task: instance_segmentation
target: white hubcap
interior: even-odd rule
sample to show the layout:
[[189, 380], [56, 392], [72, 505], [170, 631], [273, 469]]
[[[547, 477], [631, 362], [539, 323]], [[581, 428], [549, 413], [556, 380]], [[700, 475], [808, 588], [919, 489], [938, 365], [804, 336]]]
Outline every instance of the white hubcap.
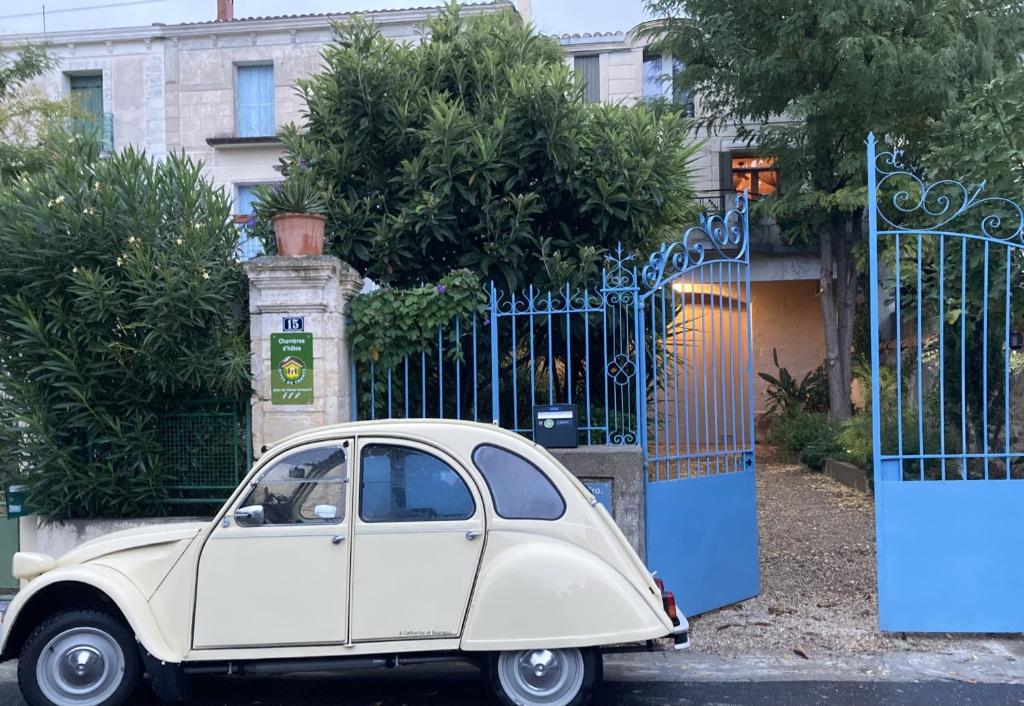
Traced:
[[52, 638], [42, 651], [36, 666], [37, 683], [44, 695], [57, 706], [96, 706], [106, 700], [116, 691], [124, 676], [125, 668], [125, 657], [115, 638], [100, 629], [83, 627], [69, 629]]
[[541, 649], [515, 652], [504, 652], [499, 655], [498, 664], [499, 681], [506, 695], [519, 706], [565, 706], [574, 699], [582, 687], [584, 676], [584, 665], [582, 655], [578, 649]]

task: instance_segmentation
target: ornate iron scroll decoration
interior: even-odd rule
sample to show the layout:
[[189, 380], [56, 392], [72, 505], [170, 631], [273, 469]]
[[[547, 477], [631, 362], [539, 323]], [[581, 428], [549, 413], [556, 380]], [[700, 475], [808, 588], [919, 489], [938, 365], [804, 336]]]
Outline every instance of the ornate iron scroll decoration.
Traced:
[[663, 244], [658, 251], [652, 254], [641, 272], [641, 281], [648, 289], [647, 296], [686, 272], [709, 262], [745, 262], [749, 246], [747, 222], [749, 206], [748, 192], [736, 193], [736, 206], [721, 214], [707, 216], [702, 214], [699, 225], [688, 228], [677, 242]]
[[[983, 180], [973, 192], [961, 182], [949, 178], [929, 183], [905, 167], [901, 161], [903, 150], [894, 149], [876, 156], [874, 167], [878, 177], [876, 188], [878, 196], [876, 210], [877, 216], [895, 231], [922, 233], [928, 232], [978, 236], [1018, 247], [1024, 247], [1024, 210], [1016, 201], [1000, 196], [982, 196], [987, 184]], [[977, 228], [973, 231], [957, 228], [955, 223], [973, 220], [970, 210], [977, 214]], [[892, 193], [891, 199], [884, 191], [887, 187]], [[890, 204], [895, 211], [885, 213]]]

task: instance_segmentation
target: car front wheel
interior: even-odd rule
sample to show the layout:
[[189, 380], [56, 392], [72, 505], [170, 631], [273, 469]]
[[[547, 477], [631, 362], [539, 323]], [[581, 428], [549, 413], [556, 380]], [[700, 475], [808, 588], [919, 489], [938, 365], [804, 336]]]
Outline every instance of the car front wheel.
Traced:
[[30, 635], [21, 652], [18, 668], [19, 687], [29, 706], [121, 706], [128, 703], [136, 693], [142, 676], [140, 657], [131, 631], [121, 620], [107, 613], [89, 610], [65, 611], [45, 621]]
[[489, 679], [491, 687], [499, 701], [506, 706], [582, 706], [588, 703], [593, 691], [602, 679], [602, 658], [599, 650], [589, 649], [568, 648], [564, 649], [540, 649], [500, 652], [492, 658], [489, 671]]

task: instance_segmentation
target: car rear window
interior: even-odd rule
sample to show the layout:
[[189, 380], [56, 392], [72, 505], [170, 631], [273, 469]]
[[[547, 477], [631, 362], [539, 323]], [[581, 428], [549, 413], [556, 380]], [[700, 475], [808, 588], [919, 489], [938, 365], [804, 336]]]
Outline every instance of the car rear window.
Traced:
[[523, 519], [554, 520], [560, 518], [565, 512], [565, 502], [549, 478], [537, 467], [519, 455], [493, 445], [481, 445], [473, 452], [473, 462], [486, 481], [498, 515], [507, 519]]

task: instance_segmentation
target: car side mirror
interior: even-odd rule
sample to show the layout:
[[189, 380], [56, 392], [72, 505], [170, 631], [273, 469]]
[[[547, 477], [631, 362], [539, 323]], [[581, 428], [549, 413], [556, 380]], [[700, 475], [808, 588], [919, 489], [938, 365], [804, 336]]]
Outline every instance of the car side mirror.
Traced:
[[262, 505], [252, 505], [235, 509], [234, 518], [238, 526], [261, 526], [265, 523], [264, 509]]

